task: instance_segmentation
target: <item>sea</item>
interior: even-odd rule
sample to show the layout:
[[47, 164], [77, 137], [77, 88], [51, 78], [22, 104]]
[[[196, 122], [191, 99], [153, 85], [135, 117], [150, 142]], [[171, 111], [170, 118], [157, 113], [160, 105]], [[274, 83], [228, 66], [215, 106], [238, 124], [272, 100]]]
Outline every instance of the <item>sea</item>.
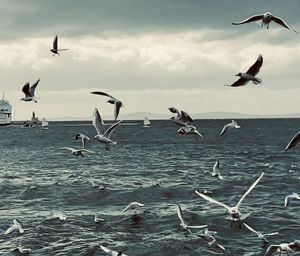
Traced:
[[[105, 150], [104, 145], [94, 139], [96, 132], [91, 122], [49, 122], [49, 130], [43, 130], [39, 127], [23, 129], [16, 124], [0, 128], [0, 255], [22, 255], [16, 248], [31, 249], [30, 255], [48, 256], [53, 255], [107, 255], [99, 248], [100, 244], [129, 256], [192, 256], [196, 255], [263, 256], [268, 245], [300, 240], [300, 200], [293, 200], [285, 210], [284, 205], [284, 198], [293, 192], [300, 193], [300, 145], [288, 151], [284, 151], [285, 146], [300, 129], [300, 119], [236, 119], [241, 128], [228, 131], [224, 136], [219, 136], [222, 127], [232, 120], [196, 120], [194, 124], [204, 137], [198, 140], [193, 136], [180, 136], [176, 134], [178, 128], [171, 120], [151, 121], [150, 128], [144, 128], [142, 121], [126, 121], [112, 133], [111, 139], [118, 142], [110, 151]], [[243, 225], [237, 225], [226, 218], [225, 208], [208, 202], [196, 194], [195, 190], [210, 192], [209, 196], [233, 207], [262, 172], [266, 174], [242, 203], [240, 209], [243, 214], [251, 215], [244, 221], [256, 230], [264, 233], [279, 232], [279, 234], [269, 238], [270, 243], [266, 245]], [[183, 229], [177, 215], [176, 204], [180, 205], [186, 222], [190, 225], [208, 225], [209, 230], [216, 231], [215, 239], [225, 248], [225, 252], [214, 247], [197, 235], [202, 230], [192, 230], [192, 234]], [[82, 157], [73, 155], [62, 147], [80, 148], [80, 141], [73, 140], [76, 133], [84, 133], [90, 137], [92, 141], [87, 142], [87, 149], [95, 152]], [[12, 224], [15, 218], [22, 226], [25, 234], [19, 234], [15, 231], [7, 235], [3, 234]], [[204, 171], [210, 171], [217, 160], [220, 164], [220, 172], [224, 179], [219, 181]], [[139, 209], [122, 212], [130, 202], [139, 202], [145, 205]], [[56, 216], [63, 213], [67, 219], [61, 222]], [[95, 214], [104, 220], [97, 223], [93, 222]]]

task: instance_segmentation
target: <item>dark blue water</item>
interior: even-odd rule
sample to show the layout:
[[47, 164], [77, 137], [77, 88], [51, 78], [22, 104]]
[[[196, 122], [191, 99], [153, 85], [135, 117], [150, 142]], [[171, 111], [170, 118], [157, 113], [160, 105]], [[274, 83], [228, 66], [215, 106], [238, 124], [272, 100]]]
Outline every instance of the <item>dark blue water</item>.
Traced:
[[[287, 209], [283, 208], [284, 199], [287, 194], [300, 191], [300, 146], [287, 152], [283, 150], [290, 139], [300, 128], [300, 119], [279, 119], [275, 120], [237, 120], [242, 129], [232, 130], [222, 138], [218, 135], [228, 120], [197, 120], [196, 125], [204, 136], [199, 142], [195, 141], [193, 137], [181, 137], [176, 135], [177, 127], [170, 121], [152, 121], [151, 128], [142, 128], [142, 121], [135, 125], [123, 125], [118, 127], [111, 137], [119, 143], [107, 152], [102, 144], [93, 141], [86, 146], [97, 153], [81, 158], [72, 155], [67, 151], [57, 149], [63, 147], [80, 147], [79, 142], [73, 140], [74, 133], [81, 132], [93, 137], [96, 131], [90, 123], [74, 123], [66, 122], [50, 123], [49, 130], [43, 132], [40, 128], [22, 129], [16, 126], [0, 127], [0, 196], [0, 255], [14, 255], [11, 251], [18, 246], [32, 249], [31, 255], [104, 255], [98, 245], [102, 244], [130, 255], [221, 255], [195, 235], [186, 235], [177, 216], [175, 204], [180, 203], [187, 221], [194, 225], [208, 224], [210, 229], [218, 232], [216, 238], [226, 249], [225, 255], [237, 256], [246, 255], [263, 255], [265, 250], [258, 239], [244, 227], [230, 226], [230, 221], [225, 219], [224, 209], [209, 203], [196, 195], [194, 191], [206, 189], [212, 191], [212, 197], [230, 205], [235, 205], [254, 180], [264, 171], [266, 173], [258, 185], [248, 196], [240, 207], [243, 213], [253, 212], [247, 220], [248, 224], [264, 233], [276, 231], [281, 233], [270, 240], [275, 243], [294, 240], [300, 238], [300, 202], [292, 201]], [[141, 217], [137, 220], [130, 217], [136, 212], [121, 212], [125, 206], [132, 201], [137, 201], [145, 204], [144, 210], [136, 213]], [[225, 180], [220, 181], [203, 174], [205, 170], [210, 170], [216, 160], [220, 160], [220, 170]], [[11, 234], [2, 235], [15, 218], [20, 222], [25, 230], [24, 235]], [[57, 219], [50, 219], [53, 214], [58, 212], [64, 213], [67, 217], [67, 221], [61, 222]], [[93, 220], [95, 212], [106, 221], [96, 225]], [[99, 185], [107, 186], [105, 190], [98, 190]], [[156, 182], [160, 182], [160, 186], [152, 186]]]

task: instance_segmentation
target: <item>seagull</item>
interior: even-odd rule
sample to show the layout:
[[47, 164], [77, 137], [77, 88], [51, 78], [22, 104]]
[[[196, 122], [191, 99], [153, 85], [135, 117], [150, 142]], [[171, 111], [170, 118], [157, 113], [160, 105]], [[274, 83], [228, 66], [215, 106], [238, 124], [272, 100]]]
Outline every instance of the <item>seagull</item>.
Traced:
[[92, 94], [100, 95], [109, 97], [110, 98], [107, 102], [111, 104], [114, 104], [115, 106], [114, 113], [115, 121], [116, 121], [120, 111], [121, 106], [122, 107], [124, 107], [123, 103], [119, 100], [112, 96], [104, 92], [98, 91], [89, 92]]
[[242, 21], [232, 23], [232, 25], [239, 25], [256, 21], [262, 20], [261, 27], [266, 26], [268, 30], [271, 21], [272, 21], [284, 27], [297, 33], [297, 31], [296, 31], [289, 26], [288, 25], [284, 20], [271, 14], [270, 12], [265, 12], [267, 13], [255, 15], [248, 18]]
[[300, 143], [300, 131], [297, 131], [299, 132], [295, 135], [294, 136], [290, 142], [288, 144], [285, 149], [285, 151], [286, 151], [294, 147], [298, 144]]
[[57, 55], [55, 54], [60, 55], [59, 52], [60, 51], [65, 51], [69, 49], [58, 49], [58, 36], [56, 35], [53, 41], [53, 48], [50, 50], [53, 54], [53, 56]]
[[245, 227], [252, 232], [256, 234], [258, 238], [263, 240], [266, 243], [270, 242], [267, 239], [268, 237], [273, 236], [279, 234], [279, 232], [275, 232], [271, 233], [263, 234], [259, 231], [254, 230], [253, 228], [248, 225], [249, 224], [244, 223]]
[[199, 137], [203, 138], [203, 135], [198, 131], [196, 127], [190, 124], [188, 124], [185, 126], [180, 127], [177, 131], [177, 135], [178, 134], [182, 136], [187, 135], [195, 135], [196, 140], [198, 140], [198, 136]]
[[104, 246], [100, 245], [100, 248], [109, 255], [112, 256], [127, 256], [127, 255], [123, 253], [120, 251], [121, 252], [114, 251]]
[[[220, 180], [223, 180], [223, 176], [221, 176], [219, 168], [219, 161], [216, 161], [213, 167], [213, 169], [211, 173], [210, 173], [212, 177], [215, 177]], [[210, 171], [206, 171], [204, 173], [208, 172]]]
[[272, 256], [274, 253], [279, 252], [280, 252], [280, 256], [282, 251], [283, 253], [283, 251], [287, 253], [287, 255], [290, 255], [289, 252], [294, 251], [300, 251], [300, 241], [296, 240], [294, 242], [290, 243], [283, 243], [276, 245], [270, 245], [267, 250], [264, 256]]
[[220, 136], [224, 135], [227, 131], [228, 130], [235, 128], [237, 129], [241, 128], [237, 123], [236, 121], [232, 120], [232, 122], [225, 125], [222, 130], [220, 134]]
[[132, 202], [122, 210], [124, 211], [122, 212], [125, 212], [129, 210], [136, 209], [144, 206], [144, 204], [137, 202]]
[[24, 232], [24, 230], [19, 222], [15, 219], [14, 218], [13, 223], [4, 233], [6, 235], [11, 233], [16, 230], [18, 231], [18, 234], [23, 234]]
[[28, 255], [33, 251], [29, 248], [24, 248], [18, 247], [14, 249], [13, 252], [14, 252], [18, 255]]
[[229, 215], [231, 215], [232, 220], [235, 221], [240, 221], [242, 216], [240, 211], [239, 208], [242, 202], [245, 198], [253, 189], [258, 183], [260, 181], [264, 174], [264, 171], [255, 181], [245, 193], [234, 207], [231, 207], [212, 198], [196, 190], [195, 192], [201, 197], [210, 202], [218, 205], [224, 207], [227, 211]]
[[58, 149], [63, 149], [70, 150], [72, 155], [84, 157], [84, 154], [87, 153], [94, 153], [96, 152], [92, 151], [82, 148], [80, 149], [76, 149], [69, 147], [63, 147]]
[[97, 223], [103, 222], [105, 220], [103, 218], [99, 218], [96, 213], [94, 216], [94, 222]]
[[255, 84], [259, 84], [263, 81], [255, 76], [258, 74], [263, 63], [263, 59], [262, 55], [259, 55], [259, 56], [254, 64], [248, 69], [246, 73], [243, 73], [239, 72], [239, 73], [234, 76], [236, 76], [240, 77], [237, 81], [230, 85], [226, 85], [224, 86], [237, 87], [246, 85], [249, 81], [251, 81]]
[[218, 249], [222, 249], [220, 250], [225, 251], [225, 248], [217, 242], [214, 236], [217, 232], [213, 231], [209, 231], [206, 227], [202, 233], [196, 235], [199, 237], [203, 239], [208, 242], [208, 243], [209, 246], [213, 246]]
[[195, 226], [191, 226], [187, 225], [184, 219], [183, 214], [183, 213], [179, 204], [177, 204], [177, 214], [181, 222], [180, 226], [181, 226], [191, 234], [193, 233], [189, 230], [192, 229], [202, 229], [207, 227], [207, 225]]
[[300, 198], [299, 194], [298, 194], [294, 192], [293, 194], [292, 192], [292, 194], [285, 197], [284, 207], [285, 209], [288, 205], [290, 200], [293, 199], [300, 200]]
[[90, 141], [90, 138], [84, 134], [80, 133], [77, 133], [74, 138], [74, 140], [78, 140], [80, 137], [82, 144], [82, 148], [85, 148], [85, 144], [87, 140]]
[[110, 150], [110, 145], [115, 145], [118, 143], [116, 142], [111, 140], [110, 137], [111, 134], [122, 121], [123, 123], [123, 120], [121, 120], [112, 125], [105, 131], [104, 128], [104, 123], [101, 117], [97, 108], [96, 107], [93, 116], [93, 124], [97, 132], [97, 135], [95, 135], [95, 139], [100, 142], [105, 144], [105, 148], [106, 150]]
[[38, 79], [30, 88], [30, 83], [28, 82], [23, 86], [22, 91], [25, 95], [25, 97], [21, 98], [21, 101], [35, 101], [33, 102], [37, 103], [37, 101], [35, 97], [34, 96], [35, 90], [37, 86], [40, 81], [40, 79]]
[[65, 221], [67, 218], [68, 217], [64, 214], [59, 212], [55, 212], [53, 215], [53, 218], [57, 219], [55, 218], [57, 218], [61, 221]]
[[175, 123], [176, 124], [180, 126], [186, 126], [190, 123], [194, 121], [193, 120], [188, 113], [182, 110], [179, 113], [179, 110], [174, 107], [172, 107], [168, 108], [170, 112], [171, 112], [178, 115], [175, 117], [171, 117], [171, 121], [172, 119]]

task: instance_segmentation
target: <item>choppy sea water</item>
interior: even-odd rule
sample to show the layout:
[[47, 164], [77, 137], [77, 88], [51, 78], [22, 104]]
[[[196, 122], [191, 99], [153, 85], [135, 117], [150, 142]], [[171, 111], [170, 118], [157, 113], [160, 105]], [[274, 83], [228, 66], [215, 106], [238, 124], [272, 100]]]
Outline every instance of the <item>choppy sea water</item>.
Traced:
[[[0, 127], [0, 134], [0, 234], [0, 255], [16, 255], [11, 251], [18, 246], [32, 249], [31, 255], [105, 255], [98, 246], [101, 244], [129, 255], [216, 255], [245, 256], [264, 255], [265, 249], [255, 235], [243, 227], [231, 226], [230, 221], [225, 219], [224, 209], [209, 203], [195, 194], [196, 189], [202, 191], [206, 189], [212, 192], [211, 197], [234, 206], [242, 195], [259, 175], [264, 171], [265, 175], [257, 186], [246, 198], [241, 207], [243, 213], [252, 212], [246, 221], [250, 226], [264, 233], [278, 231], [280, 234], [269, 239], [275, 243], [300, 239], [300, 201], [292, 201], [287, 209], [283, 208], [285, 196], [293, 192], [300, 193], [300, 146], [284, 153], [284, 148], [300, 126], [300, 119], [279, 119], [261, 120], [237, 120], [242, 128], [230, 131], [222, 137], [218, 135], [224, 125], [231, 120], [198, 120], [194, 123], [205, 137], [199, 141], [195, 141], [193, 137], [181, 137], [175, 134], [178, 127], [170, 121], [152, 121], [150, 128], [142, 128], [142, 121], [134, 125], [123, 125], [118, 127], [112, 135], [113, 140], [119, 141], [109, 152], [105, 150], [103, 145], [95, 141], [88, 143], [87, 148], [96, 152], [83, 158], [72, 155], [67, 151], [57, 149], [63, 147], [80, 147], [79, 141], [73, 141], [74, 134], [81, 131], [92, 138], [96, 132], [90, 123], [66, 122], [50, 123], [49, 129], [45, 131], [39, 128], [23, 129], [17, 126]], [[187, 222], [192, 225], [208, 224], [210, 229], [218, 232], [215, 238], [227, 249], [224, 253], [215, 250], [195, 234], [189, 235], [182, 229], [176, 211], [176, 203], [180, 204]], [[15, 233], [7, 235], [2, 234], [11, 224], [13, 219], [17, 219], [26, 231], [22, 236]], [[220, 170], [225, 180], [221, 181], [203, 173], [206, 169], [210, 171], [216, 160], [220, 160]], [[142, 211], [122, 212], [126, 205], [133, 201], [137, 201], [146, 204]], [[56, 213], [64, 213], [68, 219], [62, 222], [51, 218]], [[106, 220], [98, 225], [94, 223], [94, 213]], [[99, 190], [99, 185], [106, 186], [105, 190]], [[140, 218], [131, 218], [136, 213]], [[154, 186], [157, 181], [161, 186]]]

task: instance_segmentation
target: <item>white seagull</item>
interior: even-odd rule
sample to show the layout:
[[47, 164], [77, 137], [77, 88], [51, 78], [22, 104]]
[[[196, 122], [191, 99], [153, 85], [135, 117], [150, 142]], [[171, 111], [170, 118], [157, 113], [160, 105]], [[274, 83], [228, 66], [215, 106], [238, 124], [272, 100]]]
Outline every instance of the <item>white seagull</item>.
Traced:
[[127, 210], [137, 209], [144, 206], [144, 204], [137, 202], [132, 202], [124, 208], [123, 211], [124, 212], [129, 211]]
[[183, 213], [179, 204], [177, 204], [177, 214], [181, 222], [180, 225], [181, 226], [191, 234], [193, 233], [189, 230], [192, 229], [202, 229], [207, 227], [207, 225], [195, 226], [191, 226], [186, 224], [185, 219], [184, 221]]
[[300, 143], [300, 131], [295, 135], [294, 136], [288, 144], [285, 149], [285, 151], [286, 151], [294, 147], [298, 144]]
[[120, 111], [121, 106], [122, 107], [124, 107], [123, 103], [119, 100], [112, 96], [104, 92], [98, 91], [89, 92], [92, 94], [100, 95], [109, 97], [110, 98], [107, 102], [111, 104], [115, 105], [114, 113], [115, 121], [116, 121]]
[[239, 25], [243, 24], [257, 21], [262, 20], [261, 27], [266, 26], [268, 30], [271, 21], [272, 21], [284, 27], [297, 33], [297, 31], [296, 31], [289, 26], [288, 25], [284, 20], [271, 14], [270, 12], [265, 12], [267, 13], [255, 15], [248, 18], [242, 21], [232, 23], [232, 25]]
[[258, 74], [263, 63], [263, 59], [262, 55], [259, 55], [259, 56], [254, 64], [248, 69], [246, 73], [243, 73], [239, 72], [239, 73], [234, 76], [236, 76], [240, 77], [237, 81], [230, 85], [226, 85], [224, 86], [237, 87], [246, 85], [249, 81], [251, 81], [255, 84], [259, 84], [263, 81], [255, 76]]
[[268, 237], [273, 236], [279, 234], [279, 232], [275, 232], [271, 233], [263, 234], [259, 231], [254, 230], [253, 228], [248, 225], [249, 224], [244, 223], [245, 227], [252, 232], [256, 234], [258, 238], [263, 240], [266, 243], [270, 242], [267, 239]]
[[171, 117], [171, 121], [172, 119], [175, 123], [176, 124], [180, 126], [185, 126], [193, 122], [193, 120], [188, 113], [182, 110], [180, 111], [177, 109], [173, 107], [168, 108], [170, 112], [171, 112], [178, 115], [175, 117]]
[[291, 199], [300, 200], [300, 198], [299, 194], [298, 194], [294, 192], [293, 194], [292, 192], [292, 194], [285, 197], [284, 207], [285, 209], [288, 205]]
[[85, 155], [83, 154], [88, 153], [94, 153], [96, 152], [92, 151], [82, 148], [80, 149], [76, 149], [69, 147], [61, 147], [63, 148], [58, 148], [62, 150], [62, 149], [69, 150], [72, 152], [70, 153], [76, 156], [79, 156], [84, 157]]
[[16, 230], [18, 231], [18, 234], [23, 234], [24, 232], [24, 230], [19, 222], [15, 219], [14, 218], [13, 223], [4, 233], [6, 235], [11, 233]]
[[211, 176], [216, 178], [220, 180], [223, 180], [223, 176], [221, 176], [219, 166], [219, 161], [216, 161], [213, 167], [213, 168], [212, 172], [208, 171], [204, 171], [204, 173], [205, 173], [209, 172], [211, 175]]
[[33, 102], [37, 103], [37, 101], [35, 97], [35, 90], [37, 86], [40, 81], [40, 79], [38, 79], [30, 88], [30, 83], [28, 82], [23, 86], [22, 91], [25, 95], [25, 97], [21, 98], [21, 101], [35, 101]]
[[210, 231], [206, 228], [202, 233], [196, 235], [201, 238], [207, 242], [209, 246], [214, 247], [218, 249], [222, 249], [220, 250], [225, 251], [225, 248], [217, 242], [214, 236], [217, 232], [213, 231]]
[[241, 204], [245, 198], [253, 189], [258, 183], [260, 181], [264, 174], [264, 171], [255, 181], [245, 193], [234, 207], [231, 207], [212, 198], [200, 192], [196, 191], [195, 192], [201, 197], [208, 201], [208, 202], [216, 204], [223, 207], [227, 210], [228, 214], [231, 215], [232, 220], [235, 221], [240, 221], [242, 216], [241, 212], [240, 212], [239, 208]]
[[59, 51], [65, 51], [69, 49], [58, 49], [58, 36], [56, 35], [53, 41], [53, 46], [51, 50], [50, 50], [53, 54], [53, 56], [57, 55], [61, 55], [59, 53]]
[[100, 245], [100, 248], [109, 255], [112, 256], [127, 256], [127, 255], [121, 252], [114, 251], [104, 246]]
[[182, 136], [189, 135], [194, 135], [197, 141], [199, 136], [200, 137], [203, 138], [203, 135], [198, 131], [196, 127], [190, 124], [188, 124], [185, 126], [180, 127], [177, 131], [177, 135], [178, 134]]
[[281, 252], [286, 252], [287, 255], [290, 255], [289, 252], [294, 251], [300, 251], [300, 241], [296, 240], [294, 242], [290, 243], [283, 243], [276, 245], [270, 245], [267, 250], [264, 256], [271, 256], [275, 253], [279, 251], [281, 256]]
[[111, 134], [122, 121], [123, 123], [123, 120], [121, 120], [112, 125], [105, 131], [104, 127], [104, 123], [101, 117], [97, 108], [96, 107], [93, 116], [93, 124], [97, 132], [97, 135], [95, 135], [95, 139], [100, 142], [105, 144], [105, 148], [106, 150], [110, 150], [110, 146], [112, 145], [116, 145], [118, 143], [110, 139]]
[[235, 128], [236, 129], [242, 128], [237, 124], [237, 122], [233, 120], [232, 121], [232, 122], [225, 125], [222, 130], [220, 134], [220, 136], [224, 135], [227, 131]]
[[77, 133], [74, 138], [74, 140], [82, 139], [81, 140], [82, 144], [82, 148], [85, 148], [86, 141], [90, 141], [90, 138], [84, 134], [80, 133]]

